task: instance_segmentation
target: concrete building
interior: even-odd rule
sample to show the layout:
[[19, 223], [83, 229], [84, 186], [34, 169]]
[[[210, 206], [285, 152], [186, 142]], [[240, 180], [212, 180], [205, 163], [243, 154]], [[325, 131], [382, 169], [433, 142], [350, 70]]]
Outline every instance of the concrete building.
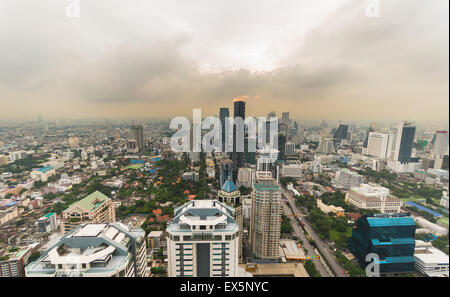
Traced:
[[255, 169], [251, 168], [239, 168], [237, 181], [236, 185], [239, 189], [240, 186], [243, 186], [247, 188], [251, 188], [253, 185], [255, 178]]
[[433, 139], [434, 140], [433, 147], [433, 152], [434, 156], [442, 156], [447, 152], [449, 143], [448, 135], [448, 131], [436, 131], [436, 133]]
[[138, 149], [141, 150], [145, 147], [144, 137], [143, 132], [143, 126], [141, 125], [133, 125], [131, 128], [131, 135], [132, 139], [136, 140], [137, 142]]
[[228, 276], [232, 277], [240, 275], [239, 268], [238, 252], [239, 242], [239, 227], [233, 218], [235, 210], [229, 206], [216, 200], [194, 200], [179, 207], [174, 210], [174, 218], [167, 228], [168, 268], [168, 277], [184, 277], [188, 276], [197, 277], [223, 277]]
[[42, 182], [46, 182], [48, 179], [50, 177], [56, 174], [56, 173], [55, 169], [51, 166], [45, 166], [45, 167], [33, 170], [30, 173], [30, 177], [33, 179], [41, 180]]
[[223, 185], [221, 189], [218, 193], [218, 201], [226, 204], [233, 207], [235, 209], [234, 216], [235, 221], [238, 225], [239, 229], [239, 244], [238, 249], [239, 253], [239, 262], [242, 263], [243, 259], [242, 247], [243, 245], [243, 232], [244, 228], [243, 223], [243, 207], [242, 198], [240, 192], [232, 181], [231, 175]]
[[165, 241], [165, 236], [163, 231], [151, 231], [147, 236], [147, 240], [148, 248], [150, 248], [153, 250], [157, 250], [166, 246]]
[[443, 252], [436, 248], [431, 245], [433, 244], [424, 241], [416, 240], [415, 243], [416, 243], [414, 253], [415, 266], [418, 271], [427, 276], [432, 277], [449, 277], [449, 256]]
[[333, 182], [336, 187], [341, 188], [347, 190], [353, 187], [359, 187], [362, 183], [363, 181], [362, 176], [357, 173], [346, 168], [345, 168], [340, 170], [340, 171], [336, 173], [335, 179]]
[[61, 232], [65, 234], [77, 228], [79, 224], [88, 223], [111, 223], [115, 222], [115, 210], [111, 199], [99, 191], [95, 191], [95, 192], [69, 206], [67, 209], [62, 212], [61, 227]]
[[302, 166], [300, 163], [297, 163], [293, 164], [284, 164], [282, 165], [281, 174], [283, 177], [287, 177], [300, 178], [302, 175]]
[[360, 187], [354, 187], [346, 193], [345, 202], [354, 206], [358, 208], [365, 209], [373, 209], [378, 210], [382, 213], [386, 213], [390, 214], [395, 213], [399, 213], [403, 205], [403, 201], [389, 193], [389, 189], [373, 184], [361, 184]]
[[431, 233], [436, 235], [437, 236], [444, 236], [448, 234], [448, 229], [441, 226], [433, 223], [429, 221], [424, 218], [417, 216], [413, 216], [414, 221], [415, 219], [416, 224], [421, 226], [421, 227], [425, 229]]
[[101, 224], [83, 224], [74, 230], [64, 236], [43, 253], [41, 257], [34, 262], [30, 263], [26, 268], [27, 277], [142, 277], [146, 276], [146, 255], [145, 232], [139, 228], [133, 228], [129, 229], [121, 223]]
[[449, 209], [449, 197], [447, 192], [445, 191], [444, 191], [440, 201], [440, 205], [447, 209]]
[[252, 196], [252, 215], [250, 225], [250, 241], [252, 253], [256, 258], [265, 259], [279, 259], [279, 247], [281, 224], [281, 192], [278, 184], [272, 176], [270, 172], [264, 172], [256, 172], [256, 181], [254, 185]]
[[386, 159], [390, 157], [391, 149], [392, 151], [393, 140], [394, 136], [389, 134], [382, 133], [370, 132], [368, 138], [367, 155], [373, 156]]
[[316, 151], [320, 153], [327, 154], [331, 154], [335, 153], [335, 148], [333, 139], [329, 138], [324, 138], [319, 144]]
[[59, 227], [59, 223], [56, 215], [57, 214], [52, 212], [47, 214], [39, 219], [38, 218], [37, 225], [37, 232], [49, 233], [55, 231]]
[[14, 252], [9, 252], [3, 255], [4, 260], [0, 260], [0, 277], [25, 277], [25, 266], [33, 250], [31, 245], [26, 247]]

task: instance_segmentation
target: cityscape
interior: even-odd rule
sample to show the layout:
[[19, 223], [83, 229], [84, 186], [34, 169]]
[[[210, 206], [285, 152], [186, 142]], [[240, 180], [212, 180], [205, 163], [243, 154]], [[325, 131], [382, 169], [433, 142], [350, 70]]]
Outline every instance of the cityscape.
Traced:
[[[94, 48], [65, 49], [68, 40], [91, 37], [84, 26], [97, 11], [97, 4], [83, 3], [78, 7], [61, 2], [64, 29], [79, 30], [85, 37], [72, 37], [48, 51], [36, 42], [36, 55], [42, 59], [27, 65], [29, 48], [0, 29], [0, 39], [16, 45], [24, 62], [17, 62], [17, 53], [0, 49], [0, 204], [0, 277], [139, 277], [143, 278], [202, 277], [264, 277], [337, 278], [383, 277], [408, 278], [449, 277], [448, 3], [428, 3], [412, 0], [411, 9], [422, 18], [423, 31], [411, 54], [399, 55], [410, 33], [391, 22], [405, 1], [381, 2], [377, 18], [367, 13], [367, 1], [341, 1], [333, 7], [328, 0], [319, 0], [331, 10], [304, 0], [296, 3], [338, 32], [353, 38], [366, 31], [375, 35], [392, 26], [395, 33], [372, 45], [386, 52], [385, 58], [364, 63], [367, 47], [350, 62], [347, 57], [327, 65], [343, 49], [320, 51], [317, 43], [339, 45], [342, 35], [333, 39], [317, 24], [304, 32], [306, 57], [268, 58], [244, 41], [252, 56], [237, 50], [245, 33], [232, 38], [226, 35], [239, 27], [234, 23], [229, 30], [202, 14], [214, 28], [205, 29], [190, 18], [191, 6], [183, 13], [165, 14], [173, 2], [147, 10], [149, 14], [174, 25], [160, 28], [172, 32], [188, 26], [192, 43], [187, 50], [197, 51], [204, 70], [195, 72], [187, 58], [171, 52], [177, 45], [162, 39], [160, 45], [149, 41], [149, 57], [133, 47], [142, 45], [147, 35], [132, 25], [116, 30], [128, 36], [99, 39], [103, 51], [117, 53], [111, 65], [111, 56], [95, 57]], [[267, 20], [267, 36], [275, 52], [295, 34], [293, 17], [287, 8], [273, 8], [274, 18], [290, 20], [278, 36]], [[13, 31], [23, 17], [16, 4], [10, 4]], [[349, 33], [348, 22], [358, 11], [362, 30]], [[218, 30], [225, 34], [222, 41], [211, 40], [209, 30]], [[122, 13], [135, 16], [139, 26], [144, 15], [133, 8]], [[29, 30], [48, 32], [45, 40], [57, 33], [41, 25]], [[211, 52], [199, 48], [205, 38], [211, 41]], [[80, 60], [54, 62], [64, 54]], [[390, 63], [384, 70], [371, 67], [383, 61]], [[270, 65], [279, 59], [296, 66]], [[424, 62], [430, 48], [436, 52], [429, 62]], [[49, 6], [49, 11], [38, 7], [46, 15], [61, 7]], [[262, 1], [264, 8], [272, 7], [272, 1]], [[226, 13], [229, 5], [215, 4]], [[119, 17], [114, 9], [104, 15]], [[265, 17], [263, 7], [254, 17]], [[256, 33], [241, 24], [249, 36]], [[403, 26], [419, 27], [413, 20]], [[323, 65], [310, 66], [323, 57]], [[90, 69], [81, 76], [78, 67]], [[99, 61], [86, 64], [88, 56]], [[244, 22], [236, 15], [229, 21]], [[136, 37], [136, 45], [126, 43]], [[386, 46], [400, 47], [391, 52]], [[429, 40], [424, 36], [433, 28]], [[242, 12], [249, 10], [243, 3]]]

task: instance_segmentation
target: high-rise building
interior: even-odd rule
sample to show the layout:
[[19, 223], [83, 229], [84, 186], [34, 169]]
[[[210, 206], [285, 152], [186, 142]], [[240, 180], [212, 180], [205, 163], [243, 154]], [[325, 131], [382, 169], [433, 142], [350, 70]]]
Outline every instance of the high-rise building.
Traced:
[[440, 157], [445, 154], [448, 148], [449, 143], [448, 136], [448, 131], [436, 131], [435, 138], [434, 136], [433, 152], [435, 156], [439, 156]]
[[221, 130], [222, 136], [222, 151], [225, 152], [225, 145], [226, 137], [225, 133], [226, 123], [226, 118], [228, 118], [230, 116], [228, 108], [220, 108], [219, 116], [220, 118], [221, 123], [221, 127], [222, 131]]
[[390, 153], [392, 149], [393, 141], [393, 135], [382, 133], [370, 132], [369, 135], [367, 149], [367, 155], [373, 156], [385, 159], [390, 157]]
[[4, 258], [0, 260], [0, 277], [22, 277], [26, 276], [25, 273], [25, 267], [33, 250], [31, 245], [21, 249], [17, 251], [12, 252], [8, 252], [1, 257]]
[[325, 139], [322, 139], [317, 148], [317, 152], [325, 154], [331, 154], [335, 153], [335, 149], [334, 142], [332, 139], [328, 138], [323, 138]]
[[226, 204], [231, 206], [235, 209], [234, 213], [234, 217], [235, 221], [238, 225], [239, 229], [239, 243], [238, 248], [239, 262], [242, 263], [243, 259], [243, 249], [242, 251], [243, 243], [243, 205], [240, 191], [238, 189], [232, 180], [231, 176], [230, 176], [219, 191], [218, 194], [218, 201]]
[[[237, 142], [238, 138], [237, 140], [236, 126], [233, 126], [233, 152], [232, 156], [233, 166], [233, 181], [236, 182], [238, 171], [238, 169], [244, 165], [244, 152], [238, 152], [237, 149]], [[234, 117], [235, 119], [240, 117], [243, 120], [245, 120], [245, 103], [246, 102], [241, 99], [234, 99]]]
[[285, 155], [288, 156], [294, 156], [296, 155], [295, 150], [295, 143], [288, 142], [287, 144], [286, 142], [285, 149]]
[[220, 186], [222, 186], [227, 180], [230, 175], [232, 178], [232, 161], [229, 159], [222, 159], [220, 165]]
[[141, 125], [133, 125], [131, 128], [131, 137], [137, 141], [138, 149], [141, 150], [145, 147], [143, 131], [143, 126]]
[[342, 124], [341, 123], [335, 132], [334, 135], [334, 139], [339, 140], [346, 140], [348, 135], [348, 125]]
[[353, 231], [348, 243], [349, 249], [364, 268], [370, 262], [366, 262], [366, 256], [372, 253], [378, 255], [380, 272], [381, 276], [383, 275], [399, 273], [408, 273], [414, 271], [414, 252], [415, 244], [414, 239], [416, 224], [413, 218], [407, 213], [400, 214], [384, 214], [366, 215], [359, 218]]
[[282, 123], [286, 125], [290, 124], [289, 123], [289, 112], [282, 112]]
[[274, 149], [272, 149], [268, 146], [264, 147], [264, 148], [257, 150], [256, 155], [256, 171], [269, 172], [271, 172], [272, 176], [273, 177], [277, 179], [278, 178], [277, 173], [277, 167], [275, 163], [277, 159], [279, 152], [278, 150]]
[[37, 230], [38, 232], [49, 233], [56, 230], [58, 227], [58, 222], [57, 218], [56, 213], [51, 212], [40, 218], [37, 222]]
[[396, 143], [394, 156], [394, 160], [403, 163], [407, 163], [411, 162], [411, 155], [413, 146], [416, 127], [412, 123], [408, 122], [401, 122], [398, 127]]
[[264, 259], [279, 259], [279, 248], [281, 224], [281, 192], [278, 184], [272, 176], [271, 172], [262, 172], [260, 171], [256, 173], [256, 180], [252, 194], [252, 198], [250, 230], [250, 241], [252, 253], [255, 258]]
[[86, 197], [70, 205], [67, 209], [62, 212], [61, 227], [61, 232], [65, 234], [77, 228], [79, 224], [88, 223], [111, 223], [115, 222], [115, 210], [111, 199], [99, 191], [96, 191]]
[[88, 276], [97, 277], [146, 277], [146, 267], [147, 263], [146, 256], [145, 231], [140, 228], [133, 228], [129, 229], [121, 223], [103, 224], [90, 223], [81, 225], [67, 234], [43, 253], [36, 261], [29, 264], [26, 268], [26, 273], [27, 277], [46, 277], [50, 276], [71, 277], [84, 277]]
[[167, 228], [168, 268], [168, 277], [209, 277], [213, 276], [222, 277], [228, 276], [233, 277], [239, 275], [239, 262], [238, 258], [239, 240], [239, 227], [234, 218], [234, 208], [216, 200], [193, 200], [179, 207], [174, 210], [174, 218]]

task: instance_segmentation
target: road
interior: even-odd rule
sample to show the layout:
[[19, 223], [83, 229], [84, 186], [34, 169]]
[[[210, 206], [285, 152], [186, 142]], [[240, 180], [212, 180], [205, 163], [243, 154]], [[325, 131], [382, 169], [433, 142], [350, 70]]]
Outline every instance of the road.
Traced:
[[[303, 243], [303, 247], [306, 248], [307, 252], [306, 256], [312, 256], [316, 255], [316, 254], [313, 247], [309, 242], [300, 226], [299, 225], [297, 220], [295, 216], [289, 216], [290, 220], [290, 223], [293, 229], [293, 232], [296, 237], [300, 238]], [[326, 277], [333, 276], [329, 274], [327, 270], [324, 266], [321, 261], [313, 260], [312, 260], [317, 270], [322, 276]], [[287, 206], [285, 202], [283, 202], [282, 205], [283, 207], [283, 211], [285, 215], [292, 215], [292, 213], [291, 209]]]
[[316, 243], [317, 248], [322, 256], [324, 257], [336, 276], [339, 277], [346, 277], [348, 276], [343, 267], [339, 264], [337, 260], [330, 250], [328, 244], [320, 238], [318, 234], [314, 230], [308, 221], [304, 219], [301, 213], [298, 209], [292, 196], [286, 189], [282, 188], [282, 194], [286, 197], [287, 201], [296, 215], [297, 215], [303, 220], [305, 229], [308, 234]]

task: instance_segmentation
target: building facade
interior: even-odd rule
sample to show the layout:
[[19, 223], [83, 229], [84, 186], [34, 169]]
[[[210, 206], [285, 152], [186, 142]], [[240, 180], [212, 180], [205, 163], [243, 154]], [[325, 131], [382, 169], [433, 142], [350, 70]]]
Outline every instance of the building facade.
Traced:
[[216, 200], [194, 200], [179, 207], [174, 210], [174, 218], [167, 228], [168, 272], [168, 277], [215, 277], [238, 276], [239, 272], [238, 248], [239, 246], [239, 227], [234, 218], [235, 209], [227, 205]]
[[111, 199], [99, 191], [95, 191], [95, 192], [69, 206], [67, 209], [62, 212], [61, 227], [61, 232], [65, 234], [77, 228], [79, 224], [88, 223], [111, 223], [115, 222], [115, 210]]
[[394, 274], [413, 272], [415, 267], [414, 256], [415, 241], [414, 240], [416, 225], [412, 217], [408, 214], [403, 213], [401, 214], [377, 214], [372, 216], [366, 215], [359, 218], [356, 223], [356, 228], [353, 229], [352, 235], [348, 242], [348, 246], [352, 253], [358, 260], [361, 266], [365, 267], [370, 262], [366, 262], [366, 256], [373, 253], [379, 257], [379, 269], [381, 276]]
[[270, 172], [256, 172], [256, 180], [252, 195], [252, 208], [250, 226], [250, 241], [252, 253], [255, 258], [264, 259], [279, 259], [279, 245], [281, 229], [281, 191], [278, 184], [272, 176]]

